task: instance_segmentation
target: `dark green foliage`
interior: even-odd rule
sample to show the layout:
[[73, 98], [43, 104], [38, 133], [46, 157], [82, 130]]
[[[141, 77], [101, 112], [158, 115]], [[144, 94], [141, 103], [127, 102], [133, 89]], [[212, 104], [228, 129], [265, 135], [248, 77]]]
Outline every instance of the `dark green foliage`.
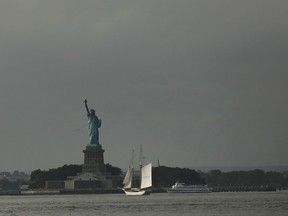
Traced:
[[244, 171], [240, 171], [222, 172], [219, 170], [213, 170], [207, 173], [201, 173], [201, 174], [206, 180], [208, 185], [213, 187], [214, 186], [232, 186], [230, 185], [239, 186], [243, 185], [248, 186], [271, 186], [279, 188], [288, 186], [288, 179], [287, 172], [264, 172], [263, 170], [257, 169], [256, 170]]
[[80, 165], [65, 165], [63, 166], [55, 169], [50, 169], [47, 171], [43, 171], [39, 169], [32, 172], [31, 175], [30, 180], [31, 184], [31, 188], [44, 188], [45, 181], [48, 180], [66, 180], [67, 178], [67, 176], [75, 176], [76, 174], [81, 172], [82, 168], [82, 166]]
[[181, 182], [188, 184], [205, 184], [205, 180], [201, 178], [200, 174], [194, 170], [189, 169], [185, 168], [177, 168], [179, 167], [173, 168], [162, 166], [159, 167], [154, 167], [153, 170], [153, 186], [156, 187], [170, 187], [178, 180]]
[[108, 163], [106, 164], [105, 165], [106, 172], [107, 172], [114, 176], [118, 176], [118, 175], [122, 174], [122, 170], [120, 168], [116, 167], [113, 166]]
[[[45, 182], [45, 181], [50, 180], [66, 180], [68, 176], [75, 176], [82, 171], [82, 165], [65, 165], [63, 166], [58, 168], [50, 169], [47, 171], [43, 170], [43, 171], [39, 169], [32, 172], [31, 175], [30, 180], [31, 184], [31, 188], [35, 189], [38, 188], [44, 188]], [[107, 172], [114, 176], [120, 175], [122, 173], [121, 169], [117, 167], [113, 167], [112, 165], [106, 163], [105, 167]]]
[[9, 185], [9, 181], [6, 179], [0, 179], [0, 188], [2, 189], [6, 189]]
[[[213, 170], [206, 173], [184, 168], [174, 168], [161, 166], [159, 167], [153, 167], [152, 175], [153, 183], [153, 187], [170, 187], [178, 180], [181, 182], [188, 184], [207, 184], [212, 187], [225, 186], [271, 186], [277, 188], [288, 188], [288, 172], [265, 172], [259, 169], [247, 171], [239, 171], [223, 172], [219, 170]], [[49, 169], [48, 171], [36, 170], [31, 173], [30, 182], [31, 188], [44, 188], [45, 180], [66, 180], [68, 176], [74, 176], [81, 172], [83, 166], [79, 165], [65, 165], [55, 169]], [[106, 172], [114, 176], [120, 176], [122, 173], [121, 169], [108, 164], [105, 164]], [[2, 188], [10, 186], [7, 182], [7, 180], [1, 180], [0, 185]]]

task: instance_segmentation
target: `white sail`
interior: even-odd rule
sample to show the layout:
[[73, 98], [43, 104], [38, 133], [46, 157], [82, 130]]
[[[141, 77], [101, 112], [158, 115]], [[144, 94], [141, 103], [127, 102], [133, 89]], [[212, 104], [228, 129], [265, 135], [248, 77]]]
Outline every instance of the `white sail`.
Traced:
[[151, 187], [152, 185], [152, 164], [150, 163], [142, 167], [141, 172], [141, 189]]
[[124, 187], [125, 188], [131, 188], [132, 182], [132, 177], [133, 176], [132, 172], [133, 174], [132, 169], [130, 166], [123, 181]]

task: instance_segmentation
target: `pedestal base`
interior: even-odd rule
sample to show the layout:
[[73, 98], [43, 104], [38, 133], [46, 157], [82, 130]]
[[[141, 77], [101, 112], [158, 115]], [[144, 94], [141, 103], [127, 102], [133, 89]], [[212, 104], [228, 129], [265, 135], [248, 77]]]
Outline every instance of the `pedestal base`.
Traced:
[[103, 153], [105, 152], [102, 148], [100, 144], [96, 145], [97, 144], [88, 144], [85, 150], [83, 150], [84, 154], [84, 163], [82, 169], [82, 173], [92, 173], [103, 177], [104, 176], [106, 175]]

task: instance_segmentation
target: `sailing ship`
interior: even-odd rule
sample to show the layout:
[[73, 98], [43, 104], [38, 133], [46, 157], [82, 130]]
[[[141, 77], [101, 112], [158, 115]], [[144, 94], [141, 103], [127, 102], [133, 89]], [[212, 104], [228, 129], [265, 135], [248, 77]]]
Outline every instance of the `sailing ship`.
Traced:
[[133, 152], [132, 155], [132, 162], [129, 168], [123, 181], [124, 186], [121, 188], [125, 193], [127, 195], [148, 195], [151, 193], [152, 179], [152, 163], [143, 166], [142, 163], [142, 145], [140, 148], [140, 163], [139, 161], [140, 169], [140, 187], [134, 187], [134, 182], [135, 175], [133, 167]]

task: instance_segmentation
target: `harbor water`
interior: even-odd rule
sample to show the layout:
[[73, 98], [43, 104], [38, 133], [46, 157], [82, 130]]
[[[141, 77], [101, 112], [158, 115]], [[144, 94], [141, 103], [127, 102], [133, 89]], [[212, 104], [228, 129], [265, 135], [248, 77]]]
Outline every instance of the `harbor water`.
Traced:
[[284, 191], [276, 192], [243, 192], [195, 194], [174, 194], [164, 193], [152, 194], [148, 196], [127, 196], [123, 194], [108, 194], [74, 195], [37, 195], [15, 196], [0, 196], [0, 216], [57, 216], [79, 216], [77, 215], [90, 216], [94, 215], [101, 216], [153, 216], [181, 215], [184, 216], [227, 216], [288, 216], [288, 192]]

